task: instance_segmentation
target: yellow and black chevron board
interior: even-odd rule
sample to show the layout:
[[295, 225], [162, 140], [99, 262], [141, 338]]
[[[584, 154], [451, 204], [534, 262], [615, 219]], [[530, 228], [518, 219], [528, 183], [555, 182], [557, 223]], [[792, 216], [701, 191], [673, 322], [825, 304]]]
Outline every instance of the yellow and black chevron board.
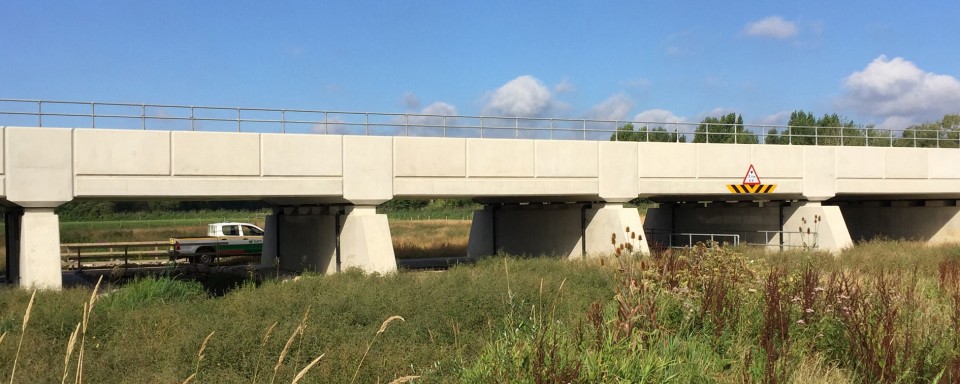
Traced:
[[726, 186], [731, 193], [740, 194], [760, 194], [773, 193], [776, 188], [776, 184], [758, 184], [754, 185], [740, 184], [731, 184]]

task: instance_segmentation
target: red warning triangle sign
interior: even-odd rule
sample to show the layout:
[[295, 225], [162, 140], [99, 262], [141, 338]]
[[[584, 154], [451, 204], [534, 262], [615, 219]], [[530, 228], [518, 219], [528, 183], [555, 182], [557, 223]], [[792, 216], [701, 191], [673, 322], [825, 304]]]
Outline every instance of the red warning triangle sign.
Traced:
[[749, 167], [747, 172], [743, 180], [742, 185], [749, 185], [753, 186], [756, 185], [760, 185], [761, 183], [760, 179], [752, 163]]

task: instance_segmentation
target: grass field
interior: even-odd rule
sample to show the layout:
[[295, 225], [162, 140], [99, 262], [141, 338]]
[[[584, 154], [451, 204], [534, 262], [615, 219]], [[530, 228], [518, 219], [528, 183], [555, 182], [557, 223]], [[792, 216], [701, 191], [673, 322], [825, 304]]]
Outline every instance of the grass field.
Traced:
[[[389, 222], [396, 256], [402, 259], [440, 257], [457, 257], [465, 255], [471, 220], [423, 220], [391, 219]], [[145, 225], [129, 225], [125, 228], [113, 227], [102, 227], [98, 225], [64, 225], [61, 230], [61, 243], [119, 242], [163, 241], [173, 237], [192, 237], [201, 236], [206, 233], [206, 220], [198, 223], [182, 220], [175, 227], [171, 221], [164, 226], [159, 224]], [[0, 272], [5, 270], [5, 252], [3, 240], [0, 236]], [[263, 225], [262, 219], [251, 218], [243, 221]], [[183, 225], [185, 222], [193, 225]]]
[[222, 297], [208, 297], [195, 283], [153, 278], [106, 290], [91, 310], [86, 334], [78, 336], [71, 354], [67, 355], [70, 336], [82, 320], [83, 304], [91, 298], [89, 289], [38, 293], [26, 319], [31, 292], [7, 288], [0, 297], [0, 376], [14, 372], [18, 382], [53, 382], [76, 377], [81, 348], [83, 382], [182, 382], [193, 374], [195, 382], [259, 382], [288, 381], [307, 367], [301, 382], [386, 382], [408, 376], [422, 376], [415, 382], [526, 383], [551, 382], [923, 382], [958, 382], [960, 370], [960, 246], [924, 247], [916, 243], [887, 241], [866, 244], [837, 256], [799, 251], [772, 255], [747, 249], [695, 249], [691, 252], [636, 256], [623, 247], [620, 256], [578, 261], [543, 258], [519, 259], [499, 256], [444, 272], [406, 272], [385, 276], [369, 276], [355, 271], [331, 276], [306, 275], [295, 281], [248, 284]]

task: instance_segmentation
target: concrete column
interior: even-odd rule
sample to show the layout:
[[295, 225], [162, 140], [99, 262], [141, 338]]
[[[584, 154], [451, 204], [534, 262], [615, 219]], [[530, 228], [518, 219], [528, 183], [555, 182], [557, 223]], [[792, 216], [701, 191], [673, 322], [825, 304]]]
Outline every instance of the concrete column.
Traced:
[[[360, 268], [366, 272], [387, 273], [396, 271], [396, 261], [386, 215], [376, 213], [376, 206], [323, 207], [284, 208], [275, 218], [277, 231], [276, 240], [277, 255], [281, 269], [296, 271], [312, 271], [329, 274], [352, 268]], [[267, 250], [268, 241], [265, 237], [265, 254]], [[339, 230], [339, 250], [337, 242]], [[267, 261], [267, 255], [262, 258]]]
[[497, 252], [496, 239], [494, 235], [495, 229], [495, 224], [494, 219], [496, 212], [497, 206], [493, 205], [487, 205], [481, 210], [474, 211], [472, 219], [468, 242], [467, 252], [467, 256], [474, 259], [492, 255]]
[[817, 202], [802, 202], [784, 208], [783, 217], [784, 244], [796, 247], [811, 247], [821, 250], [837, 253], [854, 245], [840, 208], [836, 206], [824, 206]]
[[347, 208], [345, 217], [341, 217], [342, 225], [340, 236], [340, 252], [341, 270], [357, 267], [367, 272], [386, 273], [396, 272], [397, 266], [390, 231], [386, 214], [376, 214], [376, 206], [353, 206]]
[[278, 246], [277, 212], [276, 209], [273, 213], [265, 217], [263, 242], [263, 246], [261, 256], [261, 266], [265, 268], [273, 268], [278, 266], [278, 260], [277, 256]]
[[62, 286], [59, 225], [58, 216], [54, 213], [53, 208], [25, 208], [21, 218], [19, 276], [19, 286], [26, 288], [34, 287], [38, 288], [59, 290]]
[[639, 212], [636, 208], [627, 208], [618, 203], [596, 205], [586, 211], [588, 220], [585, 235], [586, 251], [588, 255], [595, 255], [610, 254], [615, 252], [611, 239], [614, 235], [617, 244], [631, 244], [634, 250], [644, 253], [649, 253], [648, 240], [644, 234], [643, 227]]
[[878, 237], [922, 241], [928, 244], [939, 244], [960, 242], [960, 207], [956, 200], [935, 200], [931, 201], [906, 201], [849, 203], [839, 205], [842, 214], [847, 223], [851, 237], [856, 240], [868, 240]]

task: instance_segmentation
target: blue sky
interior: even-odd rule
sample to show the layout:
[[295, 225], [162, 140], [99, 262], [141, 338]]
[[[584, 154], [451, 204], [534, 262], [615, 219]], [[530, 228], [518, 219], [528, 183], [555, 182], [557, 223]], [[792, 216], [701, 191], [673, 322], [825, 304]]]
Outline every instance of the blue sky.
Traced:
[[455, 1], [237, 2], [215, 1], [0, 1], [0, 98], [15, 98], [388, 112], [411, 112], [666, 121], [698, 121], [705, 116], [739, 112], [748, 123], [783, 124], [792, 110], [840, 114], [858, 123], [894, 127], [939, 119], [946, 113], [960, 113], [960, 55], [957, 51], [960, 32], [960, 3], [953, 1], [898, 2], [854, 1], [741, 1], [583, 2]]

